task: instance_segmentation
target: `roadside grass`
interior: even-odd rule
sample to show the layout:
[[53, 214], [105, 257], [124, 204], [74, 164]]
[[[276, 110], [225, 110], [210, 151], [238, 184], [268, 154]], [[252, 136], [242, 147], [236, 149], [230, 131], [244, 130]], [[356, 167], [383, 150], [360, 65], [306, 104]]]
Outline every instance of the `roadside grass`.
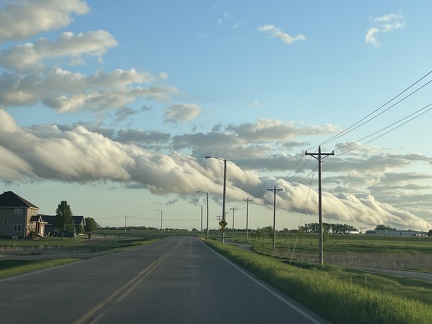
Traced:
[[[131, 236], [124, 238], [117, 235], [112, 239], [103, 235], [94, 235], [90, 241], [87, 237], [68, 238], [48, 237], [35, 240], [0, 240], [0, 279], [32, 272], [81, 260], [73, 255], [80, 253], [92, 253], [104, 251], [114, 252], [120, 252], [128, 249], [153, 243], [160, 239], [160, 235], [143, 235]], [[50, 259], [12, 260], [8, 260], [8, 255], [19, 256], [38, 256], [51, 255]], [[53, 259], [52, 255], [58, 255], [58, 258]], [[63, 257], [67, 255], [71, 257]]]
[[135, 247], [148, 245], [160, 240], [160, 238], [153, 238], [155, 239], [141, 240], [131, 240], [130, 242], [126, 243], [126, 242], [121, 245], [121, 246], [110, 249], [110, 251], [115, 252], [120, 252]]
[[49, 268], [58, 266], [78, 261], [80, 259], [72, 258], [64, 258], [60, 259], [40, 260], [1, 260], [0, 265], [0, 277], [1, 279], [20, 275]]
[[152, 234], [148, 235], [137, 235], [133, 232], [126, 236], [116, 235], [108, 235], [108, 236], [97, 234], [92, 236], [92, 239], [88, 239], [87, 236], [81, 236], [74, 238], [68, 238], [50, 237], [46, 237], [35, 240], [16, 240], [4, 239], [0, 240], [0, 255], [36, 255], [74, 253], [91, 253], [105, 251], [109, 250], [115, 252], [141, 245], [149, 244], [161, 238], [161, 236]]
[[[388, 275], [383, 276], [364, 273], [360, 271], [350, 271], [328, 266], [321, 267], [305, 264], [289, 265], [275, 258], [250, 252], [228, 244], [222, 244], [213, 240], [207, 240], [206, 243], [216, 250], [258, 277], [275, 287], [282, 292], [298, 301], [329, 320], [336, 323], [432, 323], [431, 301], [426, 297], [419, 297], [419, 295], [426, 295], [431, 293], [431, 287], [423, 281], [409, 280], [411, 285], [401, 285], [404, 287], [417, 287], [418, 291], [414, 292], [415, 298], [411, 294], [399, 295], [405, 288], [399, 288], [399, 292], [390, 292], [382, 287], [395, 287], [400, 286], [402, 282]], [[418, 294], [422, 289], [426, 290], [424, 294]]]

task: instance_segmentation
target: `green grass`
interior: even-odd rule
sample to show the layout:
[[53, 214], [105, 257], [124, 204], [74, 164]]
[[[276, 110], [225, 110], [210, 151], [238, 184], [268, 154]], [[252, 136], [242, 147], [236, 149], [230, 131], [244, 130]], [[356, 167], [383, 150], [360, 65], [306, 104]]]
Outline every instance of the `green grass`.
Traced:
[[[432, 238], [428, 237], [417, 237], [383, 236], [355, 235], [334, 235], [326, 235], [324, 243], [324, 250], [328, 252], [334, 252], [343, 253], [347, 252], [362, 253], [384, 253], [382, 254], [395, 253], [426, 254], [432, 255]], [[290, 250], [294, 249], [299, 252], [316, 252], [319, 244], [318, 238], [318, 234], [304, 234], [300, 236], [293, 233], [278, 233], [276, 243], [277, 249]], [[257, 249], [267, 253], [271, 253], [272, 245], [272, 241], [269, 237], [262, 239], [248, 239]], [[236, 234], [236, 241], [244, 241], [244, 236]]]
[[[215, 249], [258, 277], [272, 285], [285, 294], [295, 299], [329, 320], [336, 323], [432, 323], [432, 316], [430, 299], [419, 297], [421, 283], [412, 279], [410, 285], [401, 285], [401, 281], [387, 276], [381, 277], [377, 275], [366, 274], [359, 272], [351, 272], [327, 266], [321, 268], [316, 266], [306, 265], [302, 267], [289, 265], [275, 258], [243, 250], [236, 247], [210, 240], [206, 242]], [[402, 296], [395, 292], [386, 291], [381, 287], [390, 287], [399, 285], [406, 288], [398, 288], [399, 292], [417, 287], [414, 291], [415, 298], [408, 293]], [[432, 292], [430, 287], [424, 287], [426, 295]]]
[[49, 268], [74, 262], [80, 260], [73, 258], [64, 258], [60, 259], [40, 260], [0, 260], [0, 278], [4, 278], [16, 276], [32, 272]]

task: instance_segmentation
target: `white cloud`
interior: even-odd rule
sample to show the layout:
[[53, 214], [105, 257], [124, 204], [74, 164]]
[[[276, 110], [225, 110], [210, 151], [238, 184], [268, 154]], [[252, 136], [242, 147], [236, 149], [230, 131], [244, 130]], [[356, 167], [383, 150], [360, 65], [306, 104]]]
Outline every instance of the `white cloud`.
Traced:
[[250, 106], [255, 107], [261, 108], [263, 106], [262, 103], [258, 100], [252, 100], [254, 101], [250, 102]]
[[366, 43], [371, 44], [376, 47], [378, 47], [380, 46], [376, 38], [376, 34], [379, 33], [379, 29], [374, 27], [372, 27], [368, 29], [365, 39]]
[[295, 136], [301, 135], [334, 134], [339, 130], [335, 126], [331, 125], [317, 126], [299, 127], [293, 122], [285, 122], [281, 120], [259, 118], [256, 123], [246, 123], [238, 125], [231, 125], [226, 128], [229, 131], [235, 132], [237, 136], [247, 142], [254, 142], [287, 140], [291, 139]]
[[[223, 183], [221, 175], [222, 161], [214, 159], [198, 159], [178, 153], [172, 153], [168, 155], [155, 153], [135, 145], [116, 142], [81, 126], [64, 130], [54, 125], [41, 125], [30, 128], [20, 128], [6, 111], [0, 109], [0, 151], [5, 160], [0, 169], [0, 178], [11, 181], [24, 181], [29, 178], [40, 181], [47, 180], [68, 181], [83, 183], [109, 180], [122, 183], [127, 186], [140, 185], [155, 194], [171, 194], [192, 195], [198, 190], [220, 194]], [[278, 208], [315, 215], [317, 211], [317, 192], [301, 184], [287, 182], [278, 178], [261, 177], [254, 171], [245, 171], [229, 160], [227, 166], [227, 200], [238, 201], [248, 196], [253, 197], [254, 203], [271, 206], [273, 202], [266, 189], [277, 184], [284, 189], [279, 195]], [[330, 221], [357, 222], [371, 225], [392, 224], [400, 228], [429, 229], [432, 225], [410, 213], [376, 201], [372, 196], [361, 198], [347, 194], [336, 196], [324, 191], [324, 217]]]
[[63, 33], [55, 43], [43, 38], [39, 40], [34, 44], [28, 43], [13, 47], [0, 53], [0, 65], [10, 69], [15, 69], [21, 71], [30, 71], [43, 68], [43, 64], [44, 60], [66, 56], [79, 60], [79, 64], [84, 63], [80, 55], [102, 56], [107, 50], [107, 48], [117, 46], [117, 42], [112, 35], [105, 31], [100, 30], [92, 32], [82, 33], [75, 35], [69, 32]]
[[162, 86], [143, 88], [140, 84], [153, 82], [157, 78], [148, 73], [140, 73], [133, 69], [127, 71], [118, 69], [110, 73], [98, 72], [91, 77], [57, 68], [52, 70], [46, 75], [36, 74], [22, 75], [7, 73], [0, 74], [0, 105], [9, 106], [30, 106], [42, 102], [47, 106], [56, 109], [60, 112], [73, 111], [87, 109], [106, 109], [122, 107], [133, 101], [138, 97], [144, 97], [150, 100], [157, 100], [162, 101], [167, 100], [179, 91], [175, 87]]
[[299, 35], [293, 37], [276, 27], [272, 25], [265, 25], [258, 27], [258, 32], [264, 32], [268, 33], [271, 37], [275, 37], [281, 39], [284, 43], [289, 44], [291, 44], [297, 41], [303, 40], [307, 40], [305, 36], [301, 34], [297, 34]]
[[197, 105], [192, 103], [193, 104], [177, 104], [166, 108], [164, 112], [164, 120], [167, 122], [172, 122], [174, 123], [178, 121], [188, 121], [192, 120], [197, 117], [200, 113], [201, 111], [201, 107]]
[[30, 1], [20, 0], [6, 1], [6, 4], [0, 12], [0, 43], [13, 40], [21, 40], [35, 35], [40, 32], [47, 31], [64, 27], [70, 24], [73, 20], [71, 15], [76, 14], [84, 15], [90, 11], [85, 1], [77, 0], [57, 1], [59, 0], [34, 0]]
[[168, 79], [169, 76], [167, 72], [160, 72], [159, 75], [160, 78], [163, 79]]
[[365, 42], [379, 48], [380, 44], [376, 37], [381, 33], [385, 33], [389, 32], [405, 27], [405, 18], [401, 15], [391, 13], [380, 17], [376, 17], [371, 20], [373, 26], [368, 29], [365, 38]]

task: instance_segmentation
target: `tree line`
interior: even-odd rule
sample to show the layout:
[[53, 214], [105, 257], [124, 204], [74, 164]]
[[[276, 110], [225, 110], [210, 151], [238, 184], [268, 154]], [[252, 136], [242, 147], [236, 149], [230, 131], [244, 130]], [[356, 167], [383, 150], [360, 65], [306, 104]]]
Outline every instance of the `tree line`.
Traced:
[[[337, 223], [335, 224], [327, 223], [323, 223], [323, 229], [325, 233], [336, 234], [349, 234], [350, 232], [354, 232], [358, 231], [358, 229], [350, 225], [346, 224], [341, 224]], [[319, 233], [319, 223], [310, 223], [299, 227], [299, 231], [306, 233]]]

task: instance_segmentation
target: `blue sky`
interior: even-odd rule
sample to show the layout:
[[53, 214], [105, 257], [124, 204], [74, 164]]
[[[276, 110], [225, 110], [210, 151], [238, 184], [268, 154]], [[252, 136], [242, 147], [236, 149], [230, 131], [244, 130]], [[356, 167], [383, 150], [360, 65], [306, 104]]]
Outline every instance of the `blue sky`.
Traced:
[[246, 198], [254, 199], [249, 207], [251, 228], [272, 225], [273, 195], [268, 189], [276, 185], [283, 189], [277, 196], [277, 228], [296, 228], [304, 223], [317, 222], [317, 162], [304, 152], [315, 152], [320, 144], [324, 152], [336, 152], [323, 162], [324, 222], [346, 223], [366, 230], [382, 224], [403, 229], [428, 230], [432, 228], [431, 196], [432, 160], [429, 148], [431, 89], [430, 61], [432, 25], [429, 15], [432, 5], [429, 1], [335, 1], [127, 1], [56, 1], [52, 0], [16, 1], [0, 0], [0, 180], [4, 190], [11, 190], [40, 207], [40, 213], [53, 214], [60, 201], [67, 200], [74, 214], [92, 217], [102, 226], [123, 226], [126, 217], [128, 225], [160, 226], [159, 210], [163, 211], [164, 227], [200, 228], [200, 204], [205, 206], [205, 196], [195, 191], [209, 192], [210, 228], [217, 228], [217, 216], [222, 215], [221, 204], [223, 163], [215, 159], [205, 159], [206, 154], [227, 159], [227, 221], [232, 225], [232, 208], [236, 208], [235, 227], [245, 228]]

